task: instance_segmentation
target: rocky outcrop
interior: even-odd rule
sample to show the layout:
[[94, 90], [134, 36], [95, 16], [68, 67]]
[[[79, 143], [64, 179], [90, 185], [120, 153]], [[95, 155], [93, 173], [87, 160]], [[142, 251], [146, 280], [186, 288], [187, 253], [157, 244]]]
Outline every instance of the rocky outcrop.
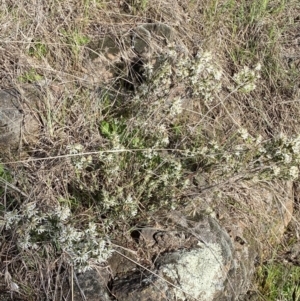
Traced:
[[182, 231], [164, 232], [159, 232], [154, 234], [154, 238], [157, 242], [157, 247], [165, 249], [173, 248], [181, 245], [181, 248], [174, 251], [165, 253], [158, 258], [155, 262], [155, 268], [152, 272], [146, 271], [140, 273], [136, 273], [129, 277], [116, 280], [113, 286], [113, 294], [119, 301], [143, 300], [216, 300], [222, 296], [230, 301], [236, 293], [239, 293], [235, 290], [234, 279], [230, 276], [235, 269], [234, 260], [234, 250], [228, 234], [220, 227], [215, 219], [209, 216], [198, 216], [197, 221], [187, 218], [181, 217], [181, 222]]
[[[244, 209], [251, 210], [251, 214], [247, 213], [247, 217], [240, 211], [224, 209], [223, 205], [219, 207], [218, 214], [223, 210], [224, 215], [220, 216], [221, 220], [216, 219], [213, 215], [205, 213], [192, 216], [186, 216], [181, 212], [171, 212], [168, 217], [169, 228], [165, 230], [145, 227], [135, 230], [134, 239], [137, 244], [137, 250], [142, 249], [142, 254], [147, 254], [151, 264], [145, 265], [139, 263], [146, 258], [138, 258], [132, 253], [127, 251], [117, 252], [109, 259], [111, 278], [109, 282], [110, 294], [107, 290], [108, 282], [102, 282], [101, 292], [107, 291], [97, 300], [106, 301], [112, 300], [125, 301], [148, 301], [155, 300], [164, 301], [169, 300], [196, 301], [220, 301], [247, 300], [247, 293], [251, 286], [256, 267], [256, 263], [268, 257], [268, 250], [280, 240], [288, 224], [292, 217], [293, 203], [292, 183], [274, 183], [271, 189], [262, 185], [256, 185], [249, 189], [245, 199], [240, 198], [237, 208], [248, 205]], [[82, 274], [86, 276], [79, 276], [88, 283], [92, 283], [89, 275]], [[90, 294], [92, 290], [88, 289], [86, 293]], [[271, 218], [266, 218], [265, 212]], [[83, 291], [87, 284], [83, 284]]]

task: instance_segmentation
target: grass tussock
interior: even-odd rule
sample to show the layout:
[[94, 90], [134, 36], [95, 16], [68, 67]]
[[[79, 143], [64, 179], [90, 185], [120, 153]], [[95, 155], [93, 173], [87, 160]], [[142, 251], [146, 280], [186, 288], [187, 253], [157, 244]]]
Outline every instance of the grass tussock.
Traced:
[[[298, 179], [300, 157], [299, 65], [299, 20], [300, 6], [298, 1], [271, 0], [257, 1], [174, 1], [161, 0], [107, 1], [103, 0], [61, 1], [52, 0], [45, 2], [23, 1], [6, 1], [1, 4], [0, 59], [0, 76], [1, 88], [23, 88], [35, 84], [38, 90], [39, 106], [33, 111], [42, 131], [34, 142], [23, 142], [18, 151], [2, 157], [1, 170], [1, 272], [5, 277], [4, 290], [8, 290], [16, 297], [28, 300], [40, 299], [42, 293], [50, 300], [61, 300], [63, 293], [59, 288], [72, 269], [83, 271], [97, 265], [102, 265], [114, 249], [114, 242], [121, 241], [126, 245], [131, 228], [137, 225], [148, 225], [163, 219], [166, 210], [190, 208], [192, 195], [197, 195], [201, 201], [195, 205], [195, 211], [204, 209], [207, 198], [217, 200], [209, 204], [214, 208], [232, 197], [233, 190], [237, 201], [243, 197], [237, 183], [244, 181], [257, 184]], [[145, 23], [163, 23], [175, 30], [175, 39], [163, 41], [164, 46], [153, 50], [155, 61], [147, 60], [142, 63], [142, 71], [135, 69], [136, 55], [128, 44], [132, 30]], [[98, 50], [92, 49], [93, 42], [108, 36], [117, 47], [116, 55], [98, 63], [102, 57]], [[91, 52], [97, 59], [91, 60]]]

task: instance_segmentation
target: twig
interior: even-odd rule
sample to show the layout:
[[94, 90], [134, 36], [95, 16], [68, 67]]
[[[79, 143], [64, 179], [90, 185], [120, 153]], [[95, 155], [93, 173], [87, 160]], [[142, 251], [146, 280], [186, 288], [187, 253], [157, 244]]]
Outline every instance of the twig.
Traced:
[[28, 198], [30, 197], [15, 186], [10, 183], [1, 177], [0, 178], [0, 183], [3, 183], [5, 186], [5, 190], [7, 186], [8, 187], [11, 188], [11, 189], [16, 191], [22, 195], [23, 196], [27, 198]]
[[78, 280], [73, 268], [73, 265], [72, 267], [72, 301], [74, 301], [74, 291], [73, 282], [73, 278], [75, 278], [75, 281], [78, 288], [81, 296], [84, 301], [86, 301], [87, 300], [85, 295], [81, 288]]

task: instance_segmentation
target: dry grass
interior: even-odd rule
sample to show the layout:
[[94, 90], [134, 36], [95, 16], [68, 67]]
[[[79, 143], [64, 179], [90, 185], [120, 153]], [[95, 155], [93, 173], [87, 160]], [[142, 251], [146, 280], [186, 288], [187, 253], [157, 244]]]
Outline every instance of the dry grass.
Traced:
[[[239, 1], [172, 1], [163, 0], [147, 1], [109, 1], [99, 0], [63, 1], [53, 0], [45, 1], [4, 1], [0, 8], [0, 41], [0, 78], [1, 88], [22, 88], [25, 84], [39, 82], [39, 106], [33, 110], [41, 129], [39, 137], [32, 142], [25, 140], [18, 152], [3, 159], [3, 165], [9, 169], [10, 184], [1, 184], [2, 213], [22, 208], [22, 204], [35, 203], [41, 212], [50, 211], [59, 204], [67, 204], [72, 210], [72, 225], [78, 229], [85, 229], [89, 222], [96, 222], [100, 234], [116, 241], [133, 226], [143, 221], [149, 223], [163, 215], [165, 209], [175, 208], [190, 202], [195, 191], [203, 201], [196, 205], [196, 211], [219, 192], [225, 197], [220, 200], [233, 198], [241, 203], [240, 216], [252, 215], [245, 206], [241, 180], [251, 181], [257, 174], [261, 181], [273, 181], [272, 177], [265, 170], [276, 163], [264, 161], [264, 166], [256, 167], [258, 146], [247, 142], [244, 155], [232, 165], [226, 156], [235, 153], [237, 145], [246, 144], [237, 132], [245, 127], [252, 137], [262, 136], [261, 146], [283, 133], [290, 137], [297, 135], [300, 124], [299, 87], [299, 20], [300, 6], [298, 1]], [[138, 100], [134, 97], [140, 93], [136, 86], [128, 92], [126, 84], [135, 78], [126, 74], [133, 56], [125, 41], [133, 28], [148, 22], [161, 22], [174, 28], [176, 32], [175, 44], [187, 46], [191, 60], [200, 50], [212, 52], [214, 67], [222, 71], [222, 89], [212, 91], [212, 98], [207, 101], [204, 95], [193, 95], [187, 79], [181, 81], [173, 74], [176, 67], [172, 65], [171, 86], [163, 97], [158, 96], [164, 83], [157, 88], [149, 81], [150, 92]], [[16, 243], [21, 234], [15, 229], [5, 230], [3, 225], [1, 243], [1, 273], [9, 272], [12, 278], [7, 284], [16, 283], [20, 287], [13, 297], [29, 300], [39, 300], [43, 294], [50, 300], [62, 300], [60, 287], [70, 269], [68, 255], [52, 240], [41, 240], [37, 249], [21, 250]], [[100, 69], [104, 62], [89, 62], [88, 55], [91, 50], [89, 43], [107, 35], [113, 38], [119, 46], [119, 71], [111, 76]], [[259, 62], [262, 68], [254, 90], [248, 93], [234, 86], [234, 75], [245, 67], [254, 68]], [[169, 105], [179, 94], [184, 100], [183, 112], [174, 117]], [[107, 66], [114, 67], [114, 60], [107, 60]], [[161, 55], [168, 51], [167, 46]], [[199, 186], [203, 192], [199, 195]]]

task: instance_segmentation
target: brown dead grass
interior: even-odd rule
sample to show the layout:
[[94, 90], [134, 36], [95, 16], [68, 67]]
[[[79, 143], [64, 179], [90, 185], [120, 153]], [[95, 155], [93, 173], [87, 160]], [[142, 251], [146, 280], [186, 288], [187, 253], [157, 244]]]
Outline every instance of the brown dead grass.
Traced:
[[[42, 159], [67, 154], [67, 146], [80, 143], [87, 152], [107, 148], [107, 142], [99, 132], [99, 124], [108, 116], [113, 116], [115, 108], [102, 106], [94, 86], [89, 83], [85, 61], [87, 57], [86, 41], [109, 35], [115, 37], [122, 46], [122, 36], [138, 25], [147, 22], [162, 22], [174, 28], [192, 55], [200, 48], [212, 49], [224, 74], [224, 87], [218, 98], [208, 105], [197, 99], [193, 99], [193, 117], [187, 127], [202, 128], [201, 136], [217, 140], [222, 144], [240, 127], [248, 128], [252, 135], [260, 134], [267, 139], [275, 136], [282, 132], [289, 135], [297, 134], [300, 125], [299, 86], [299, 36], [300, 26], [299, 19], [300, 7], [297, 1], [291, 1], [281, 9], [279, 1], [271, 1], [269, 10], [250, 16], [251, 1], [241, 1], [240, 6], [227, 1], [171, 1], [163, 0], [149, 1], [145, 10], [133, 12], [124, 1], [64, 1], [54, 0], [43, 2], [33, 1], [6, 1], [1, 4], [0, 59], [0, 88], [6, 88], [22, 86], [22, 81], [29, 82], [42, 77], [41, 109], [37, 112], [41, 128], [40, 140], [28, 145], [24, 144], [22, 150], [32, 158], [42, 160], [10, 165], [14, 178], [13, 183], [29, 198], [25, 200], [14, 191], [9, 193], [16, 198], [9, 209], [19, 206], [24, 201], [38, 200], [40, 206], [53, 206], [59, 197], [71, 198], [76, 174], [69, 158]], [[43, 262], [39, 253], [20, 253], [14, 245], [14, 233], [3, 237], [1, 272], [8, 269], [20, 287], [20, 296], [28, 300], [38, 300], [42, 291], [51, 300], [60, 300], [58, 289], [69, 267], [62, 256], [57, 258], [55, 251], [49, 249]], [[260, 62], [264, 66], [261, 79], [256, 90], [246, 95], [240, 92], [230, 93], [227, 87], [232, 81], [232, 75], [244, 65], [252, 66]], [[242, 189], [237, 185], [231, 190], [224, 190], [229, 198], [233, 192], [237, 200], [243, 200]], [[91, 208], [88, 200], [77, 212]], [[12, 156], [6, 161], [18, 161], [22, 156]], [[27, 74], [33, 70], [36, 77], [32, 79]], [[88, 185], [91, 180], [88, 176], [82, 185]], [[118, 227], [128, 229], [128, 223]], [[108, 84], [114, 90], [113, 80]], [[243, 4], [245, 8], [244, 14], [240, 11]], [[240, 215], [247, 214], [247, 210]]]

